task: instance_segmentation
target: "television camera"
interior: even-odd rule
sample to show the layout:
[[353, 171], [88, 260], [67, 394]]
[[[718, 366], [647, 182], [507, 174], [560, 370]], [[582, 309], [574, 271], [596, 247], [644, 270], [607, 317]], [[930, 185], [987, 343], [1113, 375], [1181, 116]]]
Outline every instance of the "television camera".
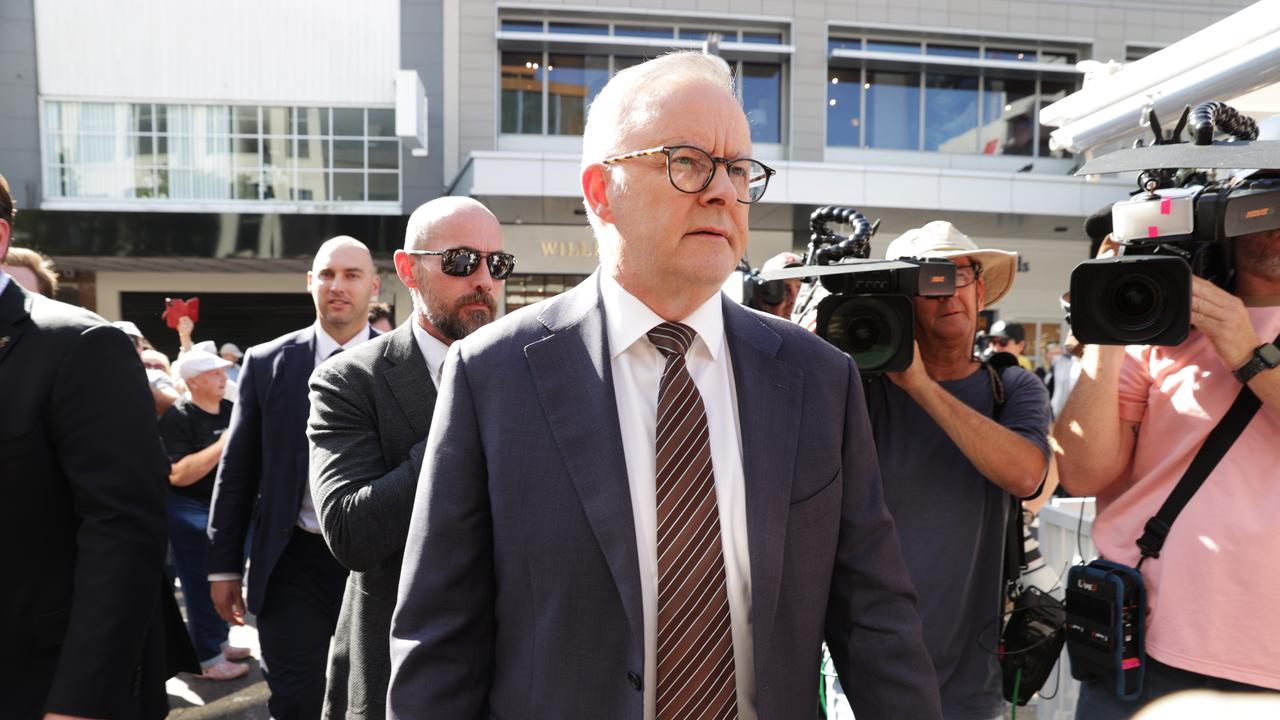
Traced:
[[[1077, 174], [1086, 175], [1141, 170], [1136, 193], [1112, 207], [1112, 239], [1122, 247], [1118, 256], [1084, 261], [1071, 274], [1069, 318], [1075, 335], [1081, 342], [1099, 344], [1177, 345], [1186, 339], [1190, 328], [1192, 275], [1199, 276], [1231, 291], [1234, 278], [1231, 243], [1234, 238], [1280, 228], [1280, 142], [1257, 141], [1258, 124], [1222, 102], [1210, 102], [1184, 110], [1174, 130], [1165, 136], [1153, 109], [1146, 114], [1156, 139], [1150, 144], [1110, 153], [1085, 164]], [[1270, 170], [1250, 170], [1229, 174], [1224, 171], [1263, 167]], [[1217, 132], [1231, 136], [1229, 140], [1213, 141]], [[1193, 141], [1181, 140], [1188, 127]]]
[[[955, 292], [955, 264], [947, 260], [928, 259], [870, 260], [870, 241], [880, 222], [873, 223], [854, 208], [828, 206], [816, 209], [810, 216], [811, 235], [803, 267], [761, 273], [762, 279], [816, 278], [826, 295], [817, 304], [816, 334], [853, 358], [863, 375], [900, 371], [910, 366], [914, 352], [914, 314], [911, 298], [915, 296], [948, 296]], [[848, 233], [836, 232], [846, 226]]]

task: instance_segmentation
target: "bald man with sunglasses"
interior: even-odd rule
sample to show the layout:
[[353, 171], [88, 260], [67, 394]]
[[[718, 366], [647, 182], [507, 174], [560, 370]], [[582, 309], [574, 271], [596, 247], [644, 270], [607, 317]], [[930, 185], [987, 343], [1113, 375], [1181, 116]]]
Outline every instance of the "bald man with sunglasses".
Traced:
[[324, 718], [383, 719], [390, 670], [389, 631], [416, 486], [448, 346], [495, 319], [497, 297], [514, 266], [514, 257], [502, 251], [501, 224], [483, 205], [469, 198], [445, 197], [420, 206], [409, 219], [404, 249], [395, 253], [396, 271], [413, 298], [413, 317], [397, 329], [319, 367], [310, 380], [310, 480], [324, 538], [340, 563], [351, 570], [337, 627], [325, 695]]

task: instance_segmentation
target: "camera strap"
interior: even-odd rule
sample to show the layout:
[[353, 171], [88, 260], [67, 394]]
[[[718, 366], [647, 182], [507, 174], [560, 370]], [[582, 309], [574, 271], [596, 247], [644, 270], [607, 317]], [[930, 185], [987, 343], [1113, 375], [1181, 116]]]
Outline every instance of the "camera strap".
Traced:
[[[1137, 541], [1142, 556], [1137, 565], [1137, 569], [1149, 557], [1158, 557], [1175, 520], [1240, 435], [1261, 406], [1261, 401], [1246, 384], [1223, 417], [1210, 433], [1177, 484], [1156, 514], [1146, 522], [1143, 534]], [[1280, 336], [1275, 341], [1280, 344]]]

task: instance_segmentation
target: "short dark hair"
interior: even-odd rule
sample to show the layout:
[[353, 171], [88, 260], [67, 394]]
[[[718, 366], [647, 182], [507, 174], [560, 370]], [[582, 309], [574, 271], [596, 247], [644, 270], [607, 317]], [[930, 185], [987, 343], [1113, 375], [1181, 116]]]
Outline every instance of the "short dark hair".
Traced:
[[4, 220], [12, 224], [17, 214], [17, 210], [7, 181], [3, 175], [0, 175], [0, 220]]
[[392, 318], [390, 306], [384, 302], [371, 302], [369, 306], [368, 321], [371, 324], [385, 318], [390, 322]]

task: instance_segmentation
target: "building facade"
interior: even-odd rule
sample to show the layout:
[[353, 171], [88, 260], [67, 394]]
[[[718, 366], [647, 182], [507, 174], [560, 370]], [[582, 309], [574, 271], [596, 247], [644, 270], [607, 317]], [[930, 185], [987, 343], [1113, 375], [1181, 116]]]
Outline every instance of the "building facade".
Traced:
[[842, 4], [811, 0], [617, 0], [600, 4], [464, 0], [370, 0], [362, 3], [229, 0], [220, 4], [5, 0], [0, 14], [0, 163], [21, 208], [15, 241], [55, 256], [71, 299], [159, 334], [163, 297], [200, 295], [220, 340], [252, 343], [304, 322], [310, 311], [301, 276], [320, 241], [339, 233], [368, 242], [387, 277], [383, 297], [405, 318], [409, 299], [391, 272], [390, 253], [401, 243], [405, 218], [418, 204], [445, 194], [472, 195], [496, 211], [518, 260], [503, 301], [510, 310], [569, 288], [596, 265], [595, 245], [580, 205], [578, 176], [585, 109], [613, 72], [674, 48], [701, 49], [710, 41], [735, 70], [757, 157], [779, 170], [763, 201], [752, 208], [750, 258], [756, 266], [778, 251], [804, 247], [810, 211], [824, 204], [848, 205], [883, 223], [872, 248], [879, 253], [898, 232], [934, 219], [949, 219], [979, 243], [1020, 252], [1019, 281], [997, 310], [1006, 319], [1023, 321], [1041, 344], [1063, 332], [1058, 298], [1074, 265], [1088, 253], [1081, 220], [1096, 208], [1129, 192], [1129, 180], [1073, 178], [1080, 159], [1051, 150], [1038, 110], [1081, 87], [1078, 60], [1134, 60], [1227, 16], [1248, 2], [965, 0], [866, 0]]

